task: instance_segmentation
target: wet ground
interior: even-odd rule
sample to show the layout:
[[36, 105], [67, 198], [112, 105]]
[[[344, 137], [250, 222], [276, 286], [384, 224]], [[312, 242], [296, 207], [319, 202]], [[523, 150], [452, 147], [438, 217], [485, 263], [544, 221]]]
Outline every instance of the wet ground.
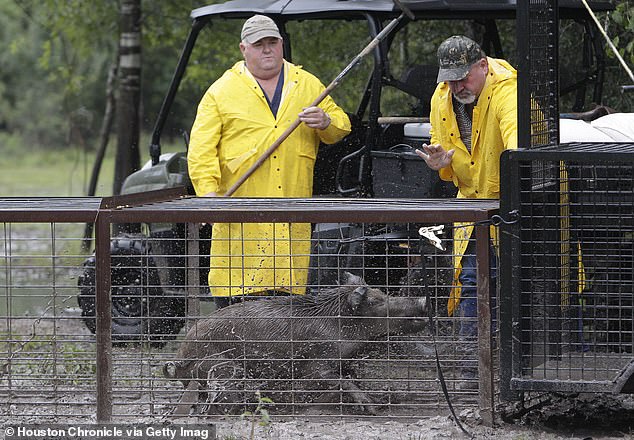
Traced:
[[[268, 426], [258, 426], [259, 419], [235, 421], [217, 421], [218, 439], [277, 439], [282, 440], [301, 439], [364, 440], [397, 440], [458, 439], [462, 438], [516, 440], [542, 439], [547, 440], [580, 439], [634, 439], [634, 397], [627, 395], [550, 395], [532, 396], [525, 406], [515, 404], [500, 408], [499, 420], [495, 427], [483, 426], [476, 410], [463, 410], [458, 416], [464, 431], [447, 414], [409, 422], [371, 420], [367, 421], [335, 421], [323, 422], [298, 418], [292, 421], [272, 421]], [[255, 432], [251, 438], [251, 427]]]

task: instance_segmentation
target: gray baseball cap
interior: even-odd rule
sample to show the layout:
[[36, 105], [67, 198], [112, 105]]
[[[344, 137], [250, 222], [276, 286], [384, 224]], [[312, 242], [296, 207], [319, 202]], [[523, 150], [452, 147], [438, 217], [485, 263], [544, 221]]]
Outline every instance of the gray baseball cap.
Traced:
[[446, 81], [457, 81], [466, 77], [472, 65], [485, 56], [484, 52], [476, 42], [465, 36], [452, 36], [441, 43], [438, 49], [437, 54], [439, 65], [439, 70], [437, 78], [438, 83]]
[[271, 18], [263, 15], [255, 15], [244, 22], [241, 34], [241, 41], [250, 44], [252, 44], [265, 37], [274, 37], [280, 39], [282, 39], [277, 26]]

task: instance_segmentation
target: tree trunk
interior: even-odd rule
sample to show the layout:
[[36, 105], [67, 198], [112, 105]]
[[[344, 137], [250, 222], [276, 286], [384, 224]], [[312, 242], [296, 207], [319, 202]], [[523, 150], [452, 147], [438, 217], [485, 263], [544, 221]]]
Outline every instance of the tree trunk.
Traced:
[[120, 21], [119, 66], [119, 93], [116, 109], [117, 131], [117, 146], [113, 190], [113, 194], [120, 195], [122, 183], [128, 175], [140, 168], [139, 142], [140, 132], [140, 87], [141, 65], [141, 0], [121, 0]]
[[114, 86], [115, 78], [118, 68], [118, 63], [113, 63], [109, 70], [106, 87], [106, 104], [103, 121], [100, 130], [99, 139], [99, 143], [88, 189], [87, 190], [87, 196], [95, 196], [99, 175], [109, 140], [114, 118], [114, 109], [116, 102], [114, 91]]
[[[100, 131], [99, 139], [100, 141], [92, 171], [91, 177], [87, 191], [87, 196], [95, 196], [99, 176], [108, 143], [110, 138], [110, 134], [114, 117], [114, 107], [116, 103], [114, 92], [114, 83], [118, 68], [118, 61], [113, 64], [109, 70], [106, 87], [106, 105], [103, 119]], [[82, 242], [82, 250], [87, 251], [90, 247], [94, 227], [94, 223], [87, 223], [85, 229], [84, 238]]]

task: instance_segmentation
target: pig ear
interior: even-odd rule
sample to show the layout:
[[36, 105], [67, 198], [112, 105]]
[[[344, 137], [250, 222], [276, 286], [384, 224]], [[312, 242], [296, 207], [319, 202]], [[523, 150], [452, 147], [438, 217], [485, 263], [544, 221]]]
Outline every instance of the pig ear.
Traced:
[[343, 285], [365, 286], [367, 286], [367, 284], [364, 280], [364, 279], [359, 276], [353, 274], [349, 272], [344, 272], [343, 281]]
[[364, 286], [360, 286], [355, 289], [349, 296], [349, 302], [353, 312], [356, 312], [362, 303], [367, 300], [367, 295], [368, 287]]

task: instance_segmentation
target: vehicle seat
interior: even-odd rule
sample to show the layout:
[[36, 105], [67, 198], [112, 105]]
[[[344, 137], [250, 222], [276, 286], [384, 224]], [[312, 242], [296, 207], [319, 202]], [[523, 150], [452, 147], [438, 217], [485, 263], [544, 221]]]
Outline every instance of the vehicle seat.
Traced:
[[434, 65], [424, 65], [414, 65], [408, 68], [403, 74], [400, 80], [406, 92], [418, 98], [419, 102], [416, 109], [418, 113], [427, 116], [430, 112], [430, 101], [437, 85], [436, 81], [438, 72], [438, 66]]

